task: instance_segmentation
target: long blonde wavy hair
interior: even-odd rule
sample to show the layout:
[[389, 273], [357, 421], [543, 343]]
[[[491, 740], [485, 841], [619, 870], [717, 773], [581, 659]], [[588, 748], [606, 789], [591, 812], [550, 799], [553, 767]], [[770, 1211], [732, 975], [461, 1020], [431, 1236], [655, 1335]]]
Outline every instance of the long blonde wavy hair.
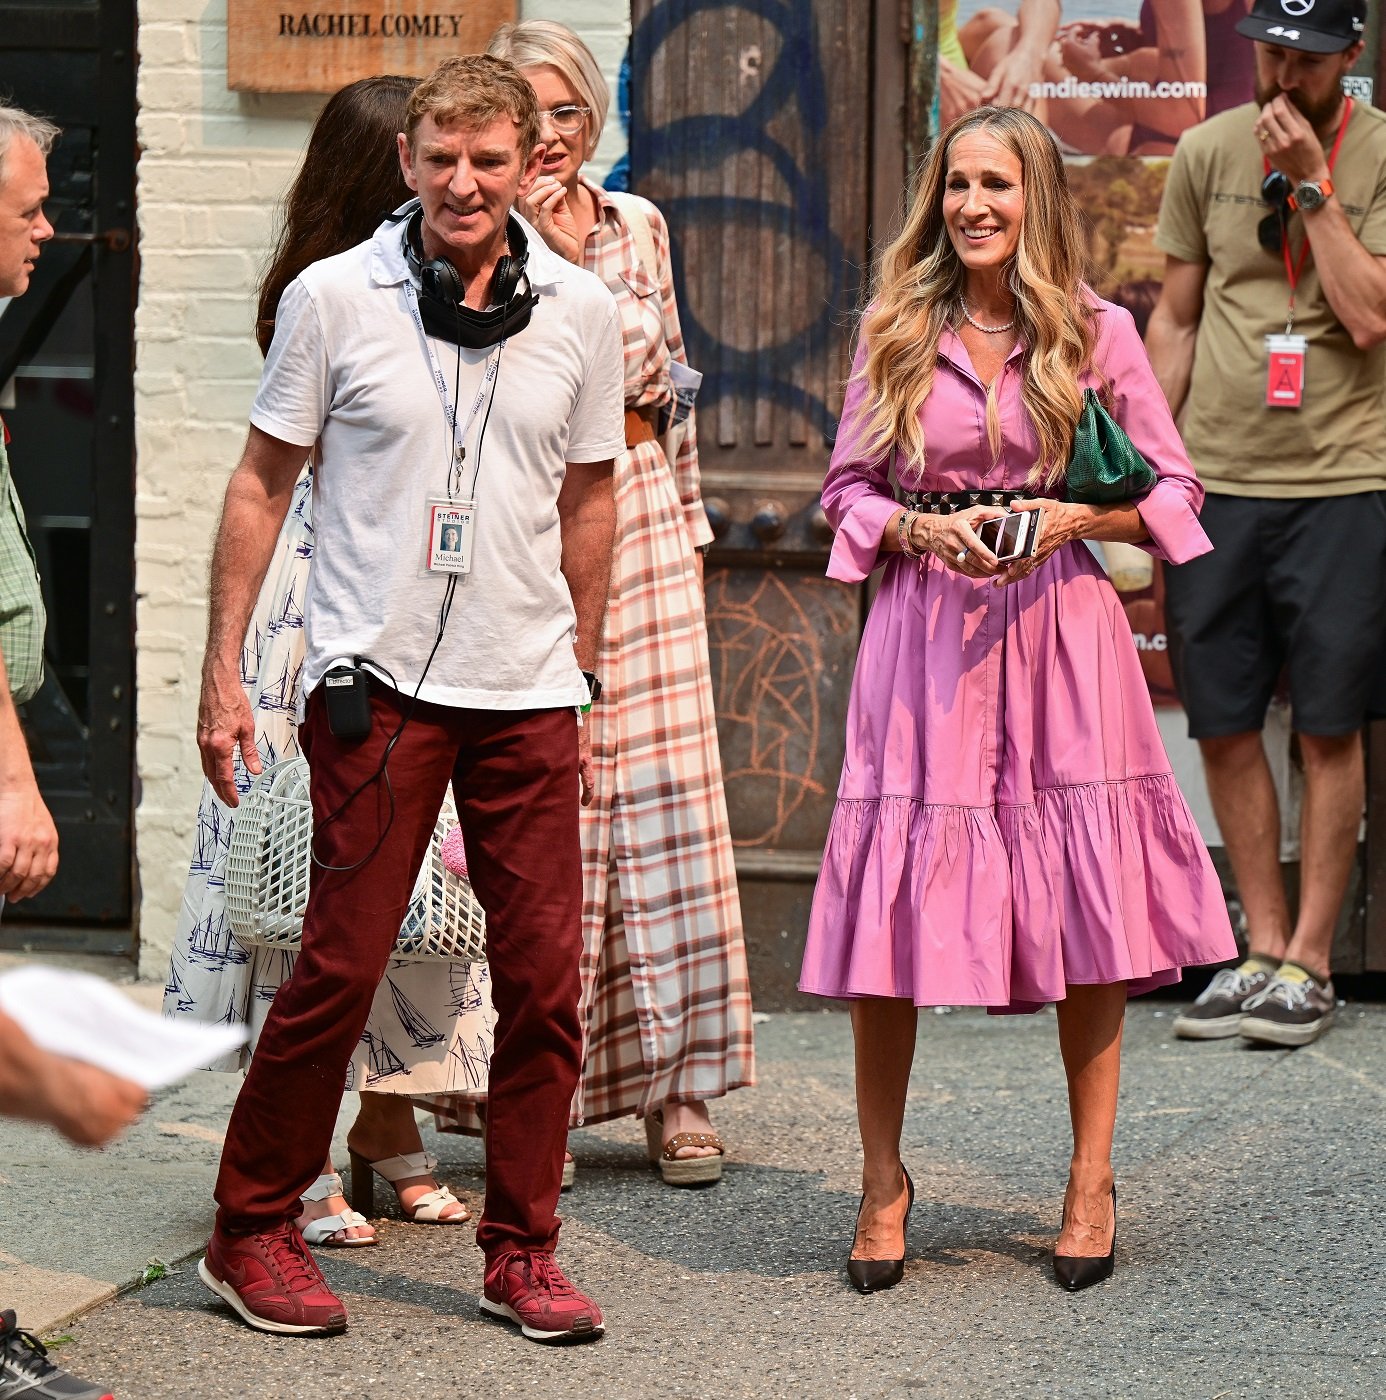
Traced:
[[[1084, 285], [1087, 239], [1056, 143], [1041, 122], [1018, 108], [983, 107], [959, 117], [935, 143], [920, 174], [917, 190], [900, 236], [885, 250], [874, 295], [861, 324], [869, 349], [861, 372], [868, 390], [862, 409], [870, 455], [898, 446], [905, 468], [921, 474], [927, 449], [919, 413], [932, 387], [940, 333], [959, 313], [967, 273], [950, 240], [942, 209], [951, 146], [963, 134], [985, 131], [1014, 154], [1021, 164], [1024, 204], [1017, 250], [1003, 274], [1015, 300], [1016, 327], [1024, 345], [1022, 398], [1039, 440], [1039, 455], [1026, 481], [1029, 488], [1053, 486], [1063, 475], [1083, 401], [1079, 377], [1091, 365], [1096, 339], [1095, 312]], [[994, 390], [987, 391], [987, 431], [994, 457], [1001, 451], [1000, 423]]]

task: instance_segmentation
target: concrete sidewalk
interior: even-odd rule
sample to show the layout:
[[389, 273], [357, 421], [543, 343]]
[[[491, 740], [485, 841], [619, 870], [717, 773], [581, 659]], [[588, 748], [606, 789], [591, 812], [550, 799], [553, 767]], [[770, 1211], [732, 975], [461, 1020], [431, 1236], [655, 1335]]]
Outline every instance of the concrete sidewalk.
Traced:
[[[777, 1015], [759, 1029], [761, 1088], [732, 1095], [716, 1115], [733, 1153], [724, 1183], [710, 1192], [665, 1189], [643, 1163], [642, 1136], [628, 1120], [573, 1134], [579, 1183], [564, 1200], [563, 1261], [605, 1306], [610, 1331], [598, 1346], [554, 1351], [525, 1343], [475, 1312], [481, 1269], [469, 1227], [412, 1227], [387, 1216], [379, 1248], [318, 1255], [353, 1313], [349, 1333], [330, 1341], [269, 1338], [245, 1329], [179, 1260], [201, 1246], [211, 1220], [210, 1186], [235, 1079], [206, 1073], [162, 1096], [129, 1138], [104, 1154], [79, 1153], [45, 1132], [4, 1124], [0, 1306], [18, 1306], [23, 1324], [46, 1334], [139, 1276], [152, 1257], [176, 1271], [67, 1323], [61, 1361], [123, 1397], [444, 1397], [463, 1391], [553, 1397], [976, 1397], [1061, 1394], [1068, 1397], [1386, 1396], [1380, 1209], [1386, 1165], [1386, 1007], [1349, 1005], [1321, 1044], [1292, 1052], [1172, 1041], [1173, 1004], [1139, 1001], [1130, 1013], [1117, 1158], [1121, 1194], [1116, 1278], [1081, 1295], [1064, 1295], [1046, 1273], [1066, 1169], [1067, 1125], [1053, 1014], [1002, 1020], [971, 1011], [923, 1014], [904, 1150], [918, 1190], [905, 1283], [888, 1294], [859, 1299], [841, 1273], [858, 1197], [849, 1024], [842, 1014]], [[483, 1185], [476, 1142], [430, 1136], [446, 1178], [477, 1207]]]
[[[151, 1259], [169, 1260], [186, 1254], [205, 1241], [208, 1200], [224, 1126], [239, 1083], [239, 1076], [200, 1074], [157, 1096], [151, 1108], [116, 1146], [101, 1153], [75, 1147], [47, 1128], [0, 1119], [0, 1308], [16, 1308], [22, 1327], [48, 1335], [72, 1315], [87, 1310], [140, 1279]], [[162, 1002], [162, 986], [112, 975], [107, 959], [56, 956], [41, 961], [110, 977], [138, 1004], [157, 1012]], [[24, 955], [0, 953], [0, 972], [33, 960]]]

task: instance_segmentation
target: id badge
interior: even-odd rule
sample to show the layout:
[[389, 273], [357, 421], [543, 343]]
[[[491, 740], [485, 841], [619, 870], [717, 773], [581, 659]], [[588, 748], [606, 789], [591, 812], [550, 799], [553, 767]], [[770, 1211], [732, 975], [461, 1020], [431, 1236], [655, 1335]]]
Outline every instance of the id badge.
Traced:
[[475, 500], [450, 500], [443, 498], [429, 498], [425, 503], [425, 571], [427, 575], [450, 574], [469, 574], [472, 567], [477, 506]]
[[1307, 340], [1303, 335], [1283, 334], [1266, 336], [1268, 367], [1266, 401], [1267, 407], [1296, 409], [1302, 406]]

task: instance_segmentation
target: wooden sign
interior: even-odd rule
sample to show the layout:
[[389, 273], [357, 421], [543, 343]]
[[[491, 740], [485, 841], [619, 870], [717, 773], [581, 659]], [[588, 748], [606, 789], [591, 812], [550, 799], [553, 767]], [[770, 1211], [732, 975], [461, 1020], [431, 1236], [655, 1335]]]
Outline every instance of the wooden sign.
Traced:
[[499, 24], [516, 19], [516, 0], [228, 0], [228, 88], [238, 91], [330, 93], [360, 78], [384, 74], [424, 76], [449, 55], [482, 52], [490, 35]]

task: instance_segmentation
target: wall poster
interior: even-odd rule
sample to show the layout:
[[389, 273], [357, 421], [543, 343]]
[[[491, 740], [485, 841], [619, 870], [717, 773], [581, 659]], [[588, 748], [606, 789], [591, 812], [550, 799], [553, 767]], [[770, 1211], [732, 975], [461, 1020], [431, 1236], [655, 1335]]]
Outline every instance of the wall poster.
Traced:
[[[1066, 156], [1071, 186], [1089, 221], [1096, 291], [1131, 311], [1142, 334], [1159, 293], [1164, 259], [1153, 241], [1168, 163], [1179, 135], [1192, 124], [1254, 98], [1254, 45], [1234, 29], [1250, 8], [1249, 0], [1006, 0], [941, 0], [939, 13], [938, 112], [940, 130], [965, 112], [988, 101], [1026, 107], [1050, 128]], [[1158, 707], [1177, 707], [1168, 657], [1159, 566], [1131, 546], [1103, 546], [1106, 566], [1123, 599], [1152, 697]]]

